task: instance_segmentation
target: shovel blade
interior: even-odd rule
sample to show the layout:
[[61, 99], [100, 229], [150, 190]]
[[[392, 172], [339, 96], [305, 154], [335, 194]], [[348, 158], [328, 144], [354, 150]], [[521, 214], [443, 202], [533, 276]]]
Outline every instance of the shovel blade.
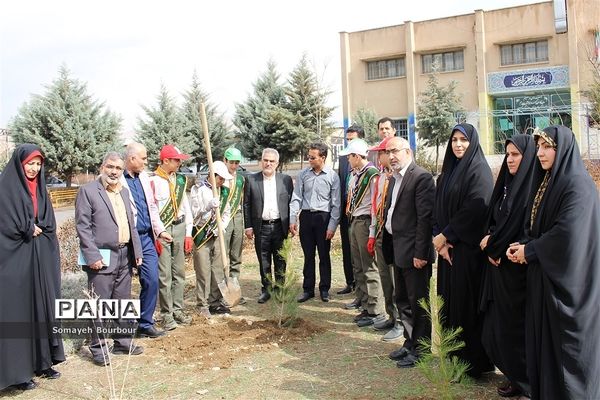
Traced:
[[223, 297], [230, 307], [233, 307], [239, 304], [241, 297], [241, 289], [238, 281], [234, 278], [226, 278], [218, 284], [219, 289]]

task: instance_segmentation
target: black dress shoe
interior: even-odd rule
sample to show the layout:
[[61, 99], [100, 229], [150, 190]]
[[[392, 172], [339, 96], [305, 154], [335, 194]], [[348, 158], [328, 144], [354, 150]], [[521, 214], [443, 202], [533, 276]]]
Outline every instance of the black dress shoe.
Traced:
[[368, 316], [368, 314], [367, 310], [363, 310], [353, 318], [354, 322], [357, 322], [362, 319]]
[[93, 356], [92, 361], [95, 365], [100, 366], [106, 366], [110, 365], [110, 360], [107, 354], [104, 358], [102, 354], [98, 354], [100, 355]]
[[344, 307], [346, 309], [358, 309], [360, 306], [361, 302], [355, 299], [355, 300], [350, 303], [345, 304]]
[[231, 312], [230, 308], [224, 305], [220, 304], [220, 305], [213, 306], [209, 306], [209, 309], [210, 313], [215, 314], [227, 314], [231, 313]]
[[504, 397], [512, 397], [523, 394], [522, 393], [522, 392], [518, 387], [514, 386], [510, 383], [506, 386], [497, 388], [497, 392], [499, 396]]
[[399, 360], [396, 364], [398, 368], [413, 368], [418, 360], [418, 357], [417, 357], [411, 353], [409, 353], [403, 358]]
[[268, 292], [263, 292], [259, 297], [258, 299], [258, 303], [262, 304], [268, 301], [271, 297], [271, 296]]
[[18, 384], [12, 385], [12, 388], [25, 391], [26, 390], [31, 390], [36, 388], [37, 386], [37, 384], [32, 380]]
[[151, 326], [147, 328], [138, 327], [138, 328], [136, 332], [136, 337], [146, 338], [155, 338], [160, 337], [165, 335], [165, 331], [161, 331], [157, 329], [153, 326]]
[[367, 316], [362, 318], [357, 321], [356, 322], [357, 326], [360, 327], [364, 327], [372, 325], [377, 322], [385, 320], [384, 316], [380, 314], [367, 314]]
[[312, 298], [314, 298], [314, 293], [310, 293], [304, 292], [303, 294], [298, 297], [297, 301], [300, 303], [306, 302], [308, 300]]
[[139, 355], [143, 353], [144, 352], [144, 348], [142, 346], [134, 345], [130, 348], [129, 347], [119, 346], [117, 345], [112, 347], [111, 352], [111, 353], [119, 355]]
[[324, 302], [329, 302], [330, 299], [328, 291], [321, 291], [320, 294], [321, 300]]
[[60, 372], [52, 368], [49, 368], [38, 372], [36, 372], [36, 376], [47, 379], [57, 379], [61, 376]]
[[352, 286], [349, 285], [344, 288], [336, 292], [338, 295], [342, 295], [352, 293], [353, 289]]
[[410, 353], [408, 349], [404, 347], [400, 347], [402, 348], [392, 351], [389, 355], [390, 360], [398, 361], [402, 359], [408, 355]]

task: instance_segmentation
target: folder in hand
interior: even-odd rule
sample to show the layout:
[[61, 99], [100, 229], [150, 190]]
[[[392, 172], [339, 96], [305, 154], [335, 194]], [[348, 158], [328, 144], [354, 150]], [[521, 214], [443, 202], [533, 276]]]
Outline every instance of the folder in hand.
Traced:
[[[99, 251], [101, 255], [102, 259], [102, 264], [105, 266], [109, 266], [110, 264], [111, 249], [104, 249], [100, 248]], [[79, 252], [78, 263], [77, 261], [78, 265], [82, 266], [86, 266], [90, 264], [91, 263], [86, 262], [85, 258], [81, 250]], [[96, 260], [90, 262], [94, 263]]]

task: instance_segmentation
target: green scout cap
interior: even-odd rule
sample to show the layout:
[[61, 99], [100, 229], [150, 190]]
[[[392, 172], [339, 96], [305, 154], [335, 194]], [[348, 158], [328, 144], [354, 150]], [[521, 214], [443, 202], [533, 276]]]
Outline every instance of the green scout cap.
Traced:
[[232, 161], [241, 161], [242, 159], [242, 155], [239, 149], [232, 147], [230, 147], [225, 151], [224, 156], [227, 160]]

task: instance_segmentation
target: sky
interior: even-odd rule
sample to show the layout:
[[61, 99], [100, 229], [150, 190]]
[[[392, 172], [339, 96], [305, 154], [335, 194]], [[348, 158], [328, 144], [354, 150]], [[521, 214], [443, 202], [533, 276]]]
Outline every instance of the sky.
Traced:
[[244, 102], [252, 90], [252, 85], [264, 70], [269, 59], [275, 61], [283, 82], [305, 52], [322, 84], [332, 91], [328, 105], [335, 107], [334, 123], [341, 126], [341, 77], [339, 32], [349, 32], [401, 24], [405, 21], [419, 21], [469, 13], [477, 9], [489, 10], [536, 2], [524, 0], [472, 0], [368, 1], [346, 0], [342, 1], [308, 0], [294, 2], [278, 0], [193, 1], [117, 0], [94, 1], [68, 0], [20, 0], [1, 2], [0, 10], [0, 128], [6, 128], [21, 106], [35, 94], [44, 94], [47, 86], [58, 77], [58, 68], [64, 64], [71, 72], [71, 76], [85, 83], [89, 94], [122, 117], [122, 133], [129, 137], [138, 125], [138, 118], [145, 117], [141, 105], [154, 107], [162, 83], [180, 105], [195, 70], [203, 88], [229, 121], [235, 112], [235, 104]]

